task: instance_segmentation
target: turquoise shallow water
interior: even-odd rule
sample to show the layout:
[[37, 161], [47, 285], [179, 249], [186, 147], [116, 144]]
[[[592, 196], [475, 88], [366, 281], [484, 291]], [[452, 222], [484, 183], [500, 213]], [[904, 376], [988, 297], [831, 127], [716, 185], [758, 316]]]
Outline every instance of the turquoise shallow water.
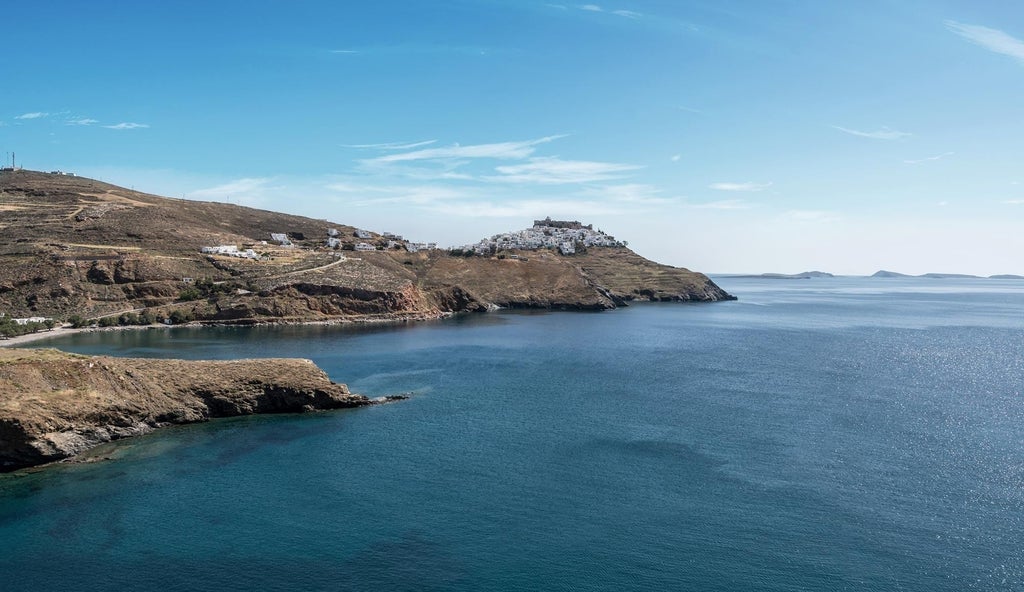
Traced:
[[140, 356], [208, 358], [307, 356], [356, 391], [372, 396], [413, 390], [414, 398], [391, 406], [311, 415], [244, 418], [176, 428], [107, 448], [114, 460], [0, 477], [0, 590], [139, 590], [1024, 590], [1024, 282], [984, 280], [725, 280], [720, 283], [742, 300], [711, 305], [640, 305], [608, 313], [492, 314], [400, 327], [364, 329], [313, 327], [185, 329], [79, 335], [44, 344], [80, 352]]

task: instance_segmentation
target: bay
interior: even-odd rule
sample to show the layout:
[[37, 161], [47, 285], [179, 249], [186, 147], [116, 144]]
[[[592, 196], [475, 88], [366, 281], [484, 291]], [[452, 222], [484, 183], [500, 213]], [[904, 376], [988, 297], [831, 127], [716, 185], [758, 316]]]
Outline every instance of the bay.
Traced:
[[170, 429], [103, 448], [110, 460], [0, 476], [0, 580], [4, 591], [21, 590], [665, 590], [1024, 590], [1024, 282], [1014, 280], [841, 278], [805, 280], [719, 279], [740, 301], [707, 305], [644, 304], [606, 313], [498, 313], [392, 327], [325, 327], [185, 328], [80, 334], [39, 344], [82, 353], [203, 359], [310, 357], [336, 380], [367, 396], [413, 392], [409, 401], [359, 410], [306, 415], [241, 418]]

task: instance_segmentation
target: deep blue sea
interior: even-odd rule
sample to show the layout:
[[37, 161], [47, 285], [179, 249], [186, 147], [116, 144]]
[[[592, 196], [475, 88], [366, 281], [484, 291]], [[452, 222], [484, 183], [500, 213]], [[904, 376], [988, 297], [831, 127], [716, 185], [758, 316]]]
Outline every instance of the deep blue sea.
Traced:
[[182, 358], [308, 357], [356, 392], [372, 396], [412, 391], [409, 401], [365, 409], [304, 415], [250, 417], [175, 428], [105, 447], [112, 460], [0, 476], [0, 591], [446, 590], [943, 591], [1024, 589], [1024, 280], [854, 279], [772, 280], [720, 278], [720, 283], [741, 300], [714, 304], [645, 304], [605, 313], [497, 313], [395, 327], [281, 327], [154, 330], [81, 334], [39, 344], [84, 353]]

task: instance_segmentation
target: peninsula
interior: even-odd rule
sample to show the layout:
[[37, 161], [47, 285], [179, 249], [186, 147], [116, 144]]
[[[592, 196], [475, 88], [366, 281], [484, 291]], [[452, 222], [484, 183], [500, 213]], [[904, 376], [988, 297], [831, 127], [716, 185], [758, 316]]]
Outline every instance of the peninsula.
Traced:
[[196, 361], [122, 358], [71, 354], [52, 350], [0, 349], [0, 473], [69, 458], [101, 443], [148, 433], [163, 426], [200, 422], [215, 418], [264, 413], [293, 413], [371, 405], [379, 401], [350, 393], [345, 385], [334, 383], [309, 360], [285, 359], [226, 361]]
[[539, 220], [529, 229], [462, 248], [442, 249], [435, 244], [413, 242], [388, 232], [374, 232], [343, 224], [227, 204], [164, 198], [69, 174], [15, 170], [0, 172], [0, 312], [13, 318], [116, 325], [199, 322], [220, 323], [411, 320], [505, 307], [593, 310], [611, 309], [635, 300], [707, 302], [734, 299], [703, 274], [649, 261], [608, 235], [577, 222]]

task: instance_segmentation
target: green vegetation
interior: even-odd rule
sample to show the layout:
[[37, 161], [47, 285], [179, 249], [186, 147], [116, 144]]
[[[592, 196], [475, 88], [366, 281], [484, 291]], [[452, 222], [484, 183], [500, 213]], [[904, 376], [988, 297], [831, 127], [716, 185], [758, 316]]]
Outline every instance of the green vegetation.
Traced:
[[17, 323], [14, 319], [5, 315], [0, 318], [0, 337], [6, 338], [35, 333], [44, 330], [49, 330], [56, 326], [56, 322], [51, 319], [47, 319], [41, 322], [29, 322], [22, 324]]
[[146, 326], [156, 323], [160, 320], [153, 312], [148, 309], [144, 309], [141, 313], [128, 312], [120, 314], [119, 316], [107, 316], [99, 318], [86, 318], [77, 314], [72, 316], [67, 319], [73, 328], [83, 328], [93, 326], [103, 327], [126, 326]]
[[193, 320], [194, 316], [192, 312], [179, 309], [174, 309], [170, 314], [168, 318], [172, 324], [181, 324], [189, 322]]

